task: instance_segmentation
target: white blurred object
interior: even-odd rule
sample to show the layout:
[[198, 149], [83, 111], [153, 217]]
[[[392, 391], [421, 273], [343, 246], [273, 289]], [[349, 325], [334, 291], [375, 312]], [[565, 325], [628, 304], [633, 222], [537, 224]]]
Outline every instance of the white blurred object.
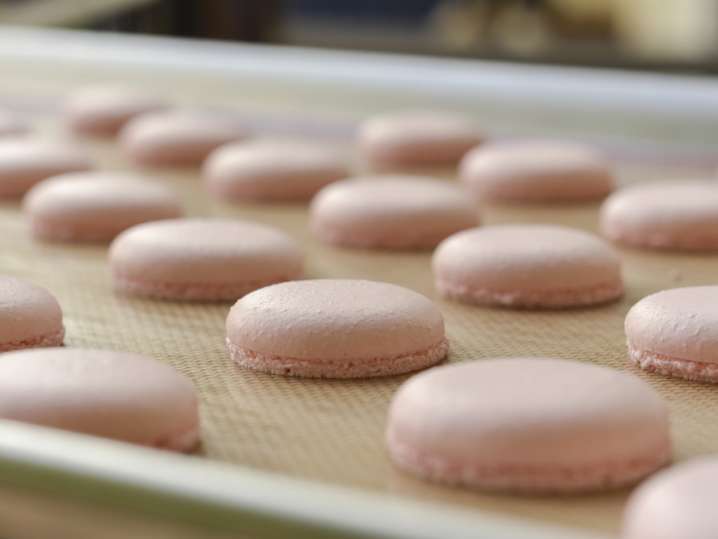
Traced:
[[621, 44], [632, 52], [648, 58], [658, 58], [668, 60], [699, 60], [715, 54], [718, 49], [718, 0], [613, 0], [616, 27]]

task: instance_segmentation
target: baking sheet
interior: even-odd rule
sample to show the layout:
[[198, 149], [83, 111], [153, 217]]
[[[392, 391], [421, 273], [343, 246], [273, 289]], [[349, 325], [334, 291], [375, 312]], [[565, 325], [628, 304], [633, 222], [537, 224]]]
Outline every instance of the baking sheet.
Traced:
[[[94, 246], [40, 245], [32, 242], [17, 204], [3, 204], [0, 209], [0, 272], [17, 275], [46, 286], [57, 296], [65, 312], [68, 346], [122, 349], [143, 353], [167, 361], [192, 378], [201, 394], [203, 447], [201, 457], [279, 473], [291, 477], [477, 509], [490, 514], [611, 533], [617, 530], [627, 491], [572, 497], [519, 497], [481, 494], [425, 484], [394, 470], [384, 450], [383, 433], [389, 398], [406, 376], [361, 381], [335, 381], [290, 379], [237, 369], [229, 360], [224, 347], [224, 321], [229, 304], [187, 304], [124, 298], [113, 295], [106, 260], [106, 248]], [[622, 251], [627, 294], [621, 302], [599, 308], [564, 311], [517, 311], [471, 307], [440, 300], [433, 291], [428, 253], [400, 253], [342, 250], [321, 245], [308, 234], [306, 209], [301, 206], [229, 206], [213, 202], [205, 195], [196, 172], [156, 170], [151, 173], [183, 194], [189, 215], [230, 216], [272, 224], [285, 230], [302, 244], [307, 255], [307, 277], [353, 277], [389, 281], [415, 289], [435, 300], [443, 312], [451, 345], [450, 361], [478, 360], [496, 356], [537, 355], [589, 361], [625, 369], [623, 318], [629, 307], [644, 295], [667, 287], [714, 283], [718, 270], [718, 257]], [[718, 450], [718, 430], [713, 419], [718, 411], [718, 398], [714, 387], [651, 376], [645, 378], [669, 400], [677, 459]], [[201, 81], [196, 81], [167, 91], [180, 102], [232, 106], [271, 132], [290, 124], [294, 135], [304, 132], [345, 142], [351, 131], [351, 112], [337, 119], [336, 112], [302, 111], [299, 103], [287, 104], [284, 124], [266, 103], [254, 102], [245, 96], [205, 92]], [[19, 68], [2, 99], [33, 119], [45, 138], [67, 138], [54, 118], [61, 96], [84, 79], [28, 76]], [[597, 205], [554, 208], [484, 208], [484, 224], [508, 222], [553, 222], [592, 230], [596, 227]], [[658, 177], [707, 175], [707, 166], [660, 167], [633, 163], [620, 166], [622, 183]], [[104, 168], [131, 169], [112, 143], [84, 141]]]

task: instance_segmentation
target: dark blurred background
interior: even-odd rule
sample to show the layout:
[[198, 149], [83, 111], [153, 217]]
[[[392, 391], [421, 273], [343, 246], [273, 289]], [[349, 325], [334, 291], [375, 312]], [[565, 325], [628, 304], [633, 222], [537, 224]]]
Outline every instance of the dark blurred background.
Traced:
[[671, 71], [712, 73], [718, 71], [718, 0], [393, 0], [130, 0], [0, 0], [0, 23], [50, 26], [255, 42], [533, 62]]

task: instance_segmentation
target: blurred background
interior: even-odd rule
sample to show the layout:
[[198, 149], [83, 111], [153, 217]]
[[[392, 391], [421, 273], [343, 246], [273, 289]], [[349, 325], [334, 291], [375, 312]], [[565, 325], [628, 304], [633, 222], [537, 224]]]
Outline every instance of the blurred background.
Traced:
[[712, 73], [718, 71], [718, 0], [394, 0], [135, 0], [0, 0], [0, 24], [60, 27], [281, 44], [451, 56], [529, 62], [683, 72]]

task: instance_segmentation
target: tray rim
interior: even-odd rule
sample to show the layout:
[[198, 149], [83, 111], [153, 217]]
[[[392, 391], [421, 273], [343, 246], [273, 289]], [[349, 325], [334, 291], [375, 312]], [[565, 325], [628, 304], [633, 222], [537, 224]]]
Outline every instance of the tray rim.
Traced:
[[[0, 420], [0, 476], [4, 484], [60, 496], [72, 490], [78, 499], [136, 511], [148, 511], [143, 501], [152, 500], [151, 508], [159, 518], [180, 518], [205, 526], [236, 532], [256, 531], [274, 537], [291, 529], [294, 537], [390, 537], [394, 538], [483, 537], [501, 539], [596, 538], [600, 535], [540, 524], [534, 521], [489, 516], [476, 509], [458, 508], [383, 494], [295, 479], [246, 467], [165, 453], [83, 435]], [[309, 84], [362, 87], [375, 91], [390, 92], [421, 91], [428, 97], [455, 98], [458, 104], [476, 98], [521, 100], [540, 107], [582, 108], [598, 98], [610, 114], [634, 114], [639, 103], [641, 113], [669, 122], [718, 121], [718, 82], [702, 78], [561, 67], [520, 66], [470, 60], [456, 60], [208, 42], [102, 33], [0, 27], [0, 61], [54, 61], [97, 68], [112, 63], [128, 67], [204, 74], [274, 82], [300, 79]], [[372, 64], [372, 69], [346, 69], [355, 64]], [[532, 82], [533, 92], [524, 91], [525, 81]]]

